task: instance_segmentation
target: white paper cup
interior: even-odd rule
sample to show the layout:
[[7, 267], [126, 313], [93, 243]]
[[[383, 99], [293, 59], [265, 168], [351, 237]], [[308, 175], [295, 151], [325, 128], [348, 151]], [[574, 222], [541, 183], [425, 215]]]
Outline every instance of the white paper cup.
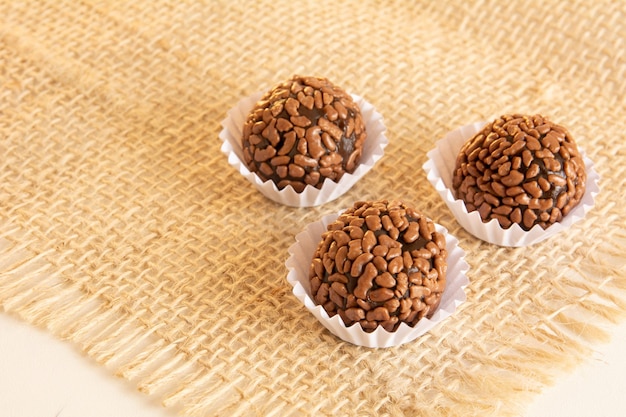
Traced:
[[228, 111], [226, 119], [222, 121], [222, 130], [219, 135], [223, 142], [220, 150], [227, 155], [229, 163], [233, 166], [264, 195], [271, 200], [285, 205], [297, 207], [308, 207], [320, 205], [334, 200], [344, 194], [362, 177], [366, 174], [383, 155], [388, 141], [385, 135], [386, 129], [382, 117], [372, 105], [357, 95], [351, 95], [355, 102], [360, 108], [367, 134], [360, 162], [353, 173], [345, 173], [338, 182], [326, 179], [320, 189], [307, 185], [302, 193], [297, 193], [290, 185], [280, 191], [272, 180], [262, 181], [256, 174], [249, 171], [244, 161], [242, 147], [242, 132], [245, 121], [249, 113], [264, 93], [258, 92], [241, 100], [235, 107]]
[[465, 288], [469, 282], [466, 274], [470, 267], [464, 260], [465, 253], [458, 245], [458, 240], [447, 232], [445, 228], [439, 225], [435, 225], [437, 231], [445, 236], [448, 254], [446, 284], [439, 306], [431, 318], [421, 318], [413, 328], [402, 322], [395, 332], [389, 332], [380, 326], [370, 333], [365, 332], [358, 323], [347, 328], [338, 314], [331, 318], [322, 306], [316, 305], [311, 296], [309, 277], [309, 269], [315, 251], [328, 224], [337, 219], [339, 213], [324, 216], [321, 220], [311, 223], [300, 233], [295, 237], [296, 241], [288, 250], [290, 255], [286, 262], [288, 270], [287, 281], [292, 285], [294, 294], [315, 317], [333, 334], [345, 341], [357, 345], [372, 348], [381, 348], [397, 346], [410, 342], [427, 332], [440, 322], [453, 314], [456, 310], [466, 299]]
[[528, 231], [523, 230], [518, 224], [513, 224], [509, 229], [503, 229], [497, 220], [493, 219], [485, 224], [476, 210], [468, 213], [464, 201], [454, 198], [452, 190], [452, 180], [457, 156], [463, 144], [477, 133], [485, 126], [486, 122], [480, 122], [464, 126], [447, 134], [444, 138], [437, 142], [434, 149], [427, 153], [428, 159], [423, 166], [428, 179], [443, 199], [461, 226], [467, 231], [476, 237], [490, 243], [502, 246], [516, 247], [532, 245], [540, 242], [568, 228], [577, 221], [581, 220], [594, 204], [594, 198], [599, 192], [599, 176], [593, 167], [593, 163], [579, 146], [580, 152], [584, 160], [587, 177], [585, 194], [577, 206], [572, 209], [561, 221], [553, 224], [546, 229], [536, 225]]

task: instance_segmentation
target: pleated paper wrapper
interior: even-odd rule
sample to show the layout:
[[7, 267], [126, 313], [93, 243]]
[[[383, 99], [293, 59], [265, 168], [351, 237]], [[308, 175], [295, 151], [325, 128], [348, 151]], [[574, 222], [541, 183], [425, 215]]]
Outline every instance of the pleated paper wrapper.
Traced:
[[236, 106], [231, 109], [222, 123], [223, 128], [219, 135], [223, 142], [221, 150], [228, 158], [229, 163], [233, 166], [266, 197], [280, 204], [297, 207], [308, 207], [317, 206], [334, 200], [344, 194], [364, 176], [384, 154], [384, 148], [388, 145], [388, 140], [385, 135], [386, 129], [381, 115], [376, 110], [374, 106], [358, 95], [351, 95], [355, 102], [360, 108], [367, 134], [360, 162], [353, 173], [345, 173], [338, 182], [326, 179], [320, 189], [307, 185], [302, 193], [297, 193], [290, 185], [280, 190], [272, 180], [263, 181], [254, 173], [249, 170], [244, 162], [242, 147], [242, 133], [244, 123], [249, 113], [262, 96], [263, 92], [258, 92], [239, 101]]
[[437, 142], [434, 149], [427, 153], [428, 159], [423, 168], [426, 172], [428, 180], [435, 188], [458, 222], [465, 230], [481, 240], [497, 245], [511, 247], [518, 247], [536, 244], [549, 238], [570, 227], [575, 223], [583, 219], [585, 215], [594, 205], [595, 196], [599, 193], [599, 175], [594, 169], [592, 160], [585, 156], [584, 151], [579, 147], [584, 162], [587, 175], [586, 188], [582, 200], [560, 221], [544, 229], [537, 224], [528, 231], [523, 230], [519, 225], [514, 223], [509, 229], [502, 228], [497, 220], [493, 219], [488, 222], [483, 222], [478, 211], [468, 212], [463, 201], [455, 198], [452, 189], [452, 180], [457, 156], [463, 144], [477, 133], [485, 126], [486, 122], [477, 122], [462, 127], [450, 132], [442, 139]]
[[311, 295], [309, 280], [309, 269], [315, 251], [327, 226], [335, 220], [339, 214], [331, 214], [323, 217], [318, 221], [308, 224], [305, 229], [296, 236], [296, 241], [288, 250], [290, 256], [286, 262], [288, 270], [287, 281], [293, 286], [293, 293], [315, 317], [325, 327], [333, 334], [339, 338], [352, 344], [372, 348], [383, 348], [399, 346], [413, 341], [427, 332], [453, 314], [456, 310], [466, 299], [465, 288], [469, 283], [466, 273], [470, 269], [464, 258], [465, 254], [455, 237], [448, 233], [444, 227], [435, 224], [436, 230], [445, 236], [448, 254], [447, 265], [446, 286], [439, 305], [437, 309], [431, 318], [421, 318], [413, 328], [402, 322], [395, 332], [389, 332], [379, 326], [372, 332], [365, 332], [358, 323], [347, 327], [338, 314], [331, 317], [320, 305], [316, 305]]

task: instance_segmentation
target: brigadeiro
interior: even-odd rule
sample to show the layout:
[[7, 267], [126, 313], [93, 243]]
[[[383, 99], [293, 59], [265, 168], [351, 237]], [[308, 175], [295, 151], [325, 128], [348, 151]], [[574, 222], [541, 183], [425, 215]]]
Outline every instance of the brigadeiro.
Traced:
[[446, 285], [447, 253], [445, 236], [437, 231], [433, 222], [415, 209], [399, 201], [378, 200], [357, 202], [326, 227], [327, 231], [323, 233], [312, 259], [309, 276], [312, 297], [315, 303], [322, 306], [331, 317], [338, 314], [347, 327], [358, 323], [365, 332], [372, 332], [379, 326], [390, 332], [395, 331], [403, 322], [412, 327], [422, 318], [430, 318], [438, 307]]
[[526, 232], [537, 224], [544, 229], [561, 220], [578, 204], [585, 193], [586, 175], [585, 164], [574, 140], [566, 128], [552, 122], [542, 115], [507, 114], [488, 124], [463, 145], [457, 157], [453, 177], [452, 186], [455, 197], [464, 201], [468, 212], [477, 211], [484, 223], [496, 218], [502, 228], [507, 229], [516, 223]]
[[307, 185], [320, 189], [325, 180], [338, 181], [346, 173], [352, 173], [359, 164], [367, 134], [359, 107], [348, 93], [325, 78], [295, 75], [264, 94], [248, 115], [243, 128], [242, 143], [244, 161], [250, 171], [256, 173], [263, 181], [272, 180], [280, 190], [290, 186], [300, 194]]

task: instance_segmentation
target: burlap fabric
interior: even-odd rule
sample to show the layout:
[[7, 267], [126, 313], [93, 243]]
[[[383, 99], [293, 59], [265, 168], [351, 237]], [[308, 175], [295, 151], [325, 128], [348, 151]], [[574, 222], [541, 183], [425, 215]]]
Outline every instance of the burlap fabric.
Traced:
[[[611, 326], [626, 314], [626, 210], [624, 205], [626, 170], [626, 3], [619, 1], [457, 2], [278, 1], [152, 2], [3, 1], [0, 5], [0, 299], [1, 308], [81, 348], [86, 355], [184, 415], [378, 415], [519, 415], [535, 393], [589, 356], [596, 343], [609, 340]], [[287, 249], [307, 223], [361, 199], [400, 198], [418, 207], [458, 237], [471, 267], [467, 302], [450, 318], [416, 341], [398, 348], [375, 350], [348, 345], [330, 334], [298, 303], [285, 279]], [[541, 113], [568, 127], [601, 174], [601, 191], [586, 219], [556, 237], [529, 248], [509, 249], [481, 242], [459, 227], [420, 169], [435, 141], [458, 126], [512, 112]], [[269, 87], [295, 73], [321, 75], [370, 101], [384, 117], [390, 143], [383, 158], [351, 191], [335, 201], [315, 208], [290, 208], [269, 201], [235, 171], [220, 151], [220, 122], [240, 98]]]

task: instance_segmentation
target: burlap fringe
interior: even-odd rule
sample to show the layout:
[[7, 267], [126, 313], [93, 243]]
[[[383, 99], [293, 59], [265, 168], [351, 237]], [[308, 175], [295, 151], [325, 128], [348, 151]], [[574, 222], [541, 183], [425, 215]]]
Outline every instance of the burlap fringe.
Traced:
[[[621, 322], [626, 315], [626, 278], [620, 264], [595, 264], [594, 276], [602, 277], [602, 283], [590, 283], [584, 262], [572, 265], [572, 273], [554, 281], [553, 299], [534, 300], [541, 307], [548, 308], [548, 304], [556, 300], [566, 307], [536, 321], [534, 327], [522, 322], [511, 321], [505, 329], [492, 329], [499, 343], [489, 347], [474, 344], [469, 333], [463, 347], [445, 354], [457, 356], [457, 364], [473, 364], [474, 369], [440, 369], [422, 389], [430, 392], [438, 407], [413, 407], [401, 401], [396, 405], [390, 392], [387, 402], [374, 411], [359, 406], [371, 405], [365, 399], [352, 410], [341, 409], [342, 401], [330, 409], [305, 401], [295, 402], [279, 391], [251, 385], [245, 373], [254, 369], [224, 369], [206, 362], [206, 351], [200, 350], [191, 355], [180, 352], [175, 341], [167, 342], [158, 336], [158, 328], [147, 328], [124, 312], [111, 308], [96, 296], [89, 296], [62, 282], [58, 275], [50, 274], [51, 269], [45, 261], [46, 253], [41, 253], [6, 269], [1, 278], [4, 308], [75, 343], [88, 355], [120, 376], [136, 382], [140, 391], [161, 398], [164, 405], [179, 410], [182, 415], [192, 416], [221, 415], [332, 415], [336, 413], [362, 415], [416, 415], [443, 416], [456, 415], [455, 408], [458, 404], [472, 404], [472, 415], [492, 416], [517, 415], [522, 409], [527, 398], [552, 382], [560, 373], [570, 370], [592, 355], [590, 344], [609, 342], [608, 324]], [[626, 246], [618, 240], [602, 247], [606, 258], [619, 259], [626, 251]], [[509, 396], [519, 408], [505, 407], [504, 399]], [[287, 375], [275, 375], [271, 378], [283, 378]]]

